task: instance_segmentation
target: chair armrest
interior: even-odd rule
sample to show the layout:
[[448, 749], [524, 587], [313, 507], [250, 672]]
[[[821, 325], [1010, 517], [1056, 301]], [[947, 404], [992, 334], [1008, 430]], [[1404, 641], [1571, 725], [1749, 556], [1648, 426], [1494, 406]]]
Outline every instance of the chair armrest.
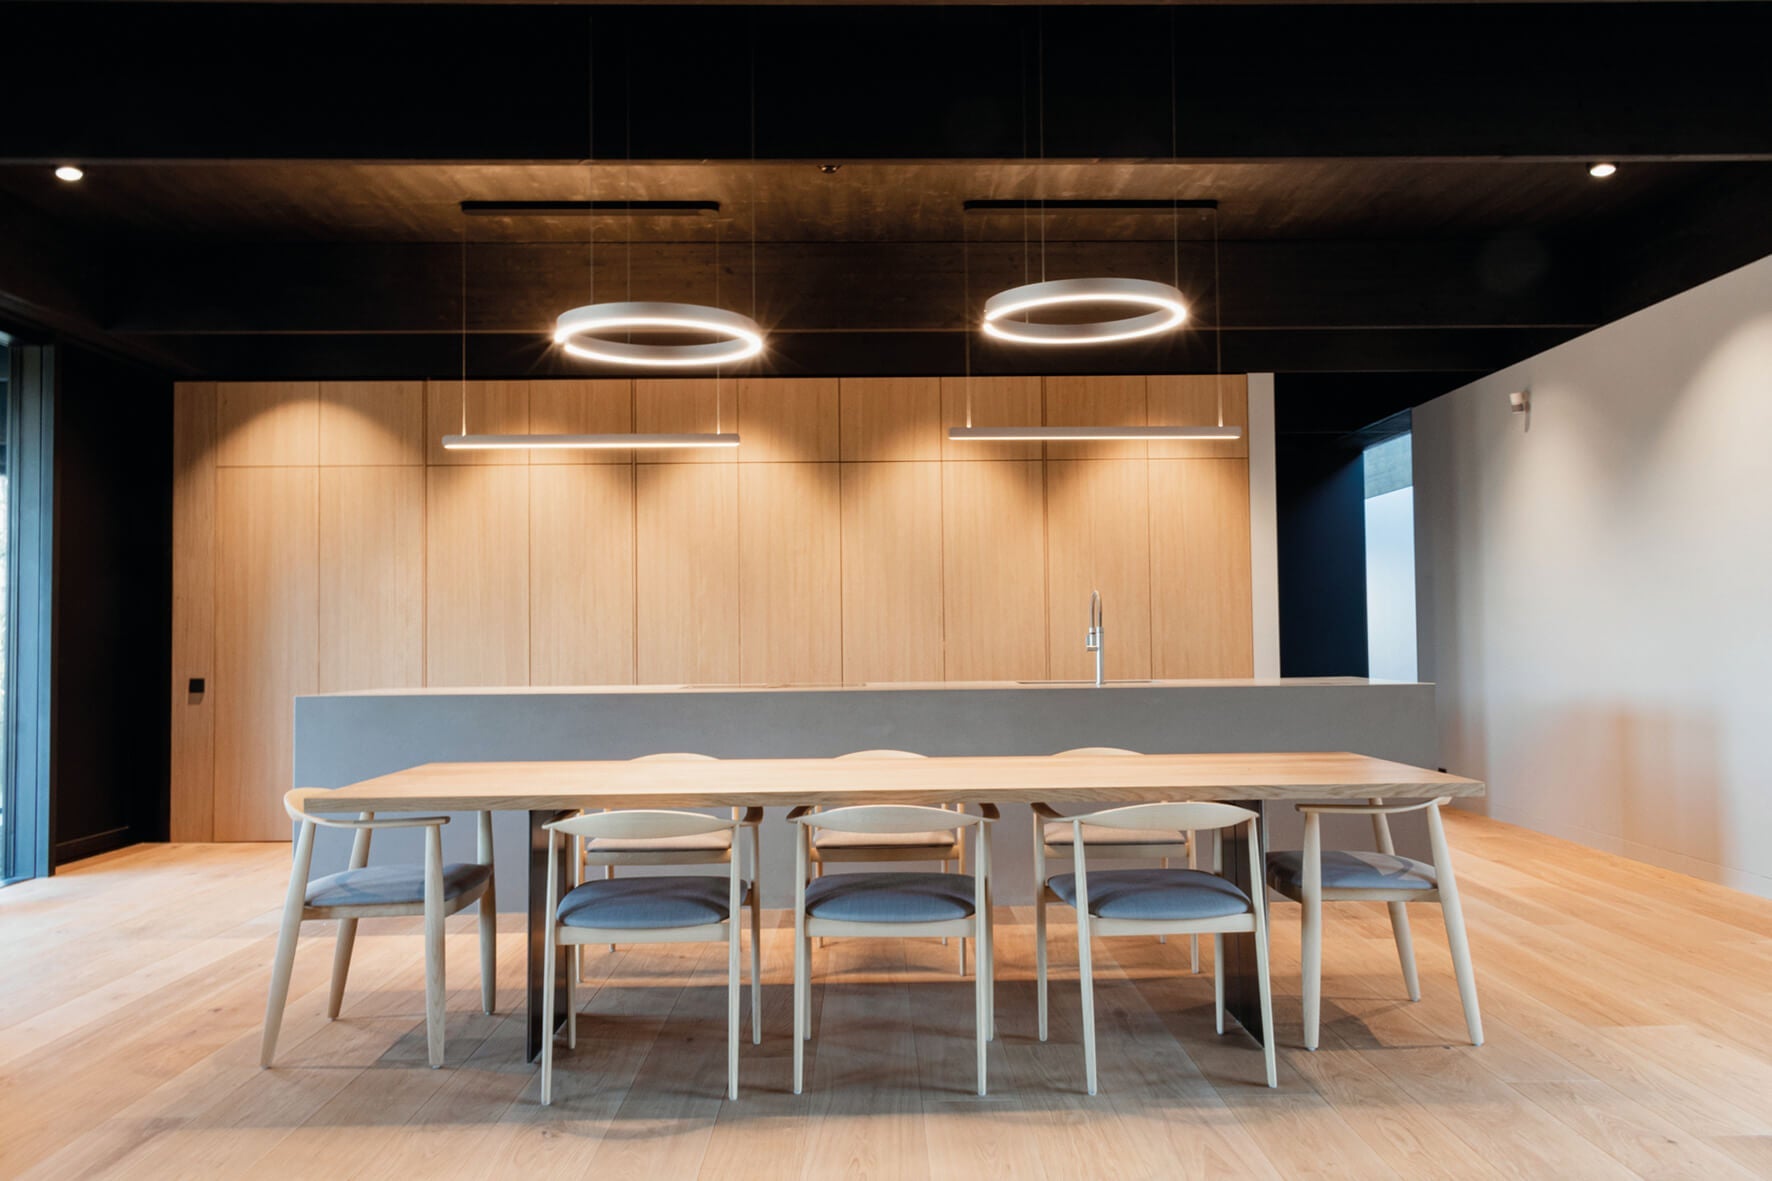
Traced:
[[357, 830], [377, 830], [387, 828], [433, 827], [447, 824], [451, 821], [449, 816], [418, 816], [372, 817], [368, 819], [333, 817], [304, 811], [300, 815], [301, 820], [326, 827]]
[[1296, 805], [1298, 812], [1306, 814], [1392, 815], [1422, 810], [1444, 804], [1451, 797], [1439, 797], [1426, 800], [1416, 800], [1394, 803], [1331, 803], [1321, 804], [1313, 803]]
[[1039, 802], [1034, 802], [1030, 806], [1036, 816], [1050, 820], [1063, 820], [1068, 818], [1047, 804]]

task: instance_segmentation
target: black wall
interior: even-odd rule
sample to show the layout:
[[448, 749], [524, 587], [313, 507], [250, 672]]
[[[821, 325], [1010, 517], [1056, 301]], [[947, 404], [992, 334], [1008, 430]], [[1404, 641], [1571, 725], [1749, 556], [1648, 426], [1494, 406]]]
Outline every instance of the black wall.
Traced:
[[170, 656], [171, 568], [171, 381], [70, 346], [60, 351], [56, 400], [56, 541], [52, 839], [56, 864], [136, 842], [169, 838], [169, 733], [165, 703]]

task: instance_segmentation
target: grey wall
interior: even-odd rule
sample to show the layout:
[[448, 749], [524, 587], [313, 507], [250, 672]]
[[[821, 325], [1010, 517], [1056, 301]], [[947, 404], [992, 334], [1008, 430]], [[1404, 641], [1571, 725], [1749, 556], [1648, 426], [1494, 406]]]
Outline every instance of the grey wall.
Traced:
[[[1438, 683], [1440, 746], [1450, 770], [1487, 780], [1491, 794], [1474, 805], [1504, 820], [1772, 897], [1772, 764], [1765, 755], [1772, 700], [1772, 269], [1769, 257], [1430, 402], [1413, 415], [1422, 676]], [[1507, 393], [1529, 387], [1531, 415], [1510, 415]]]
[[[1038, 754], [1089, 745], [1112, 745], [1150, 752], [1300, 750], [1352, 750], [1421, 765], [1435, 766], [1433, 686], [1344, 684], [1241, 684], [1020, 689], [928, 689], [750, 692], [425, 692], [305, 697], [296, 699], [294, 779], [299, 786], [335, 787], [426, 762], [625, 758], [663, 751], [695, 751], [722, 757], [822, 757], [868, 748], [905, 748], [933, 755]], [[1006, 810], [992, 837], [1001, 902], [1031, 902], [1031, 813], [1020, 807]], [[500, 897], [507, 909], [522, 907], [527, 815], [503, 813], [495, 819]], [[766, 905], [791, 903], [792, 839], [779, 811], [771, 811], [762, 831]], [[418, 859], [420, 846], [410, 832], [379, 835], [374, 860]], [[334, 831], [317, 849], [315, 874], [342, 868], [349, 841]], [[474, 828], [462, 817], [445, 830], [447, 856], [471, 860]], [[1287, 808], [1275, 831], [1275, 842], [1295, 842], [1297, 826]], [[1358, 823], [1345, 836], [1363, 848], [1371, 835]], [[1422, 847], [1412, 825], [1398, 834], [1405, 844]]]

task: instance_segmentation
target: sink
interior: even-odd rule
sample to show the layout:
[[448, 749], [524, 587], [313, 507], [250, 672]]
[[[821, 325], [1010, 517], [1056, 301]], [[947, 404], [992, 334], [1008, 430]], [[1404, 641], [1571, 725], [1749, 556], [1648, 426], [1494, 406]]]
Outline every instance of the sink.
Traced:
[[[1094, 686], [1096, 682], [1092, 679], [1077, 679], [1073, 680], [1022, 680], [1015, 683], [1022, 685], [1077, 685]], [[1146, 685], [1156, 683], [1151, 679], [1106, 679], [1103, 685]]]

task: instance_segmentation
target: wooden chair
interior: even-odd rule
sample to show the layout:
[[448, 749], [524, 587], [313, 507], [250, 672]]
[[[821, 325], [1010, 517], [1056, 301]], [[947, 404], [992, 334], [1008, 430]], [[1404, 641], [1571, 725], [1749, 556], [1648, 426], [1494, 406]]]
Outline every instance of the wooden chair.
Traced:
[[[821, 829], [813, 833], [811, 851], [814, 872], [821, 876], [827, 864], [907, 861], [940, 862], [945, 873], [952, 863], [962, 875], [966, 872], [965, 842], [961, 830], [956, 828], [904, 833], [860, 833]], [[838, 759], [918, 759], [926, 757], [920, 753], [894, 749], [871, 749], [844, 754]], [[958, 973], [965, 975], [967, 957], [966, 940], [958, 940]], [[942, 810], [965, 812], [962, 805], [941, 805]]]
[[[1225, 1031], [1223, 934], [1250, 931], [1255, 938], [1263, 1026], [1272, 1031], [1272, 1013], [1264, 891], [1256, 889], [1251, 896], [1222, 875], [1223, 843], [1217, 831], [1241, 825], [1248, 828], [1251, 881], [1261, 880], [1257, 812], [1214, 801], [1133, 805], [1067, 818], [1073, 828], [1074, 872], [1041, 881], [1036, 900], [1036, 961], [1039, 1038], [1046, 1041], [1048, 1004], [1046, 904], [1053, 900], [1076, 908], [1086, 1082], [1089, 1095], [1097, 1092], [1092, 960], [1094, 938], [1154, 934], [1211, 934], [1214, 941], [1214, 984], [1217, 1032]], [[1168, 868], [1137, 868], [1088, 872], [1097, 847], [1084, 831], [1088, 827], [1131, 829], [1155, 834], [1178, 831], [1214, 831], [1213, 872]], [[1267, 1086], [1278, 1085], [1272, 1033], [1263, 1041]]]
[[[1412, 902], [1440, 902], [1468, 1033], [1473, 1045], [1482, 1045], [1484, 1038], [1464, 920], [1440, 812], [1447, 798], [1389, 804], [1375, 798], [1368, 803], [1298, 804], [1305, 819], [1304, 850], [1269, 853], [1266, 882], [1280, 894], [1302, 904], [1302, 980], [1304, 1040], [1307, 1050], [1318, 1048], [1321, 1001], [1322, 903], [1341, 901], [1384, 901], [1387, 905], [1407, 989], [1412, 1002], [1421, 999], [1406, 906]], [[1377, 852], [1322, 850], [1320, 817], [1325, 814], [1370, 814]], [[1426, 812], [1432, 865], [1396, 855], [1387, 817], [1417, 811]]]
[[[1158, 860], [1161, 867], [1168, 869], [1171, 857], [1185, 857], [1189, 869], [1196, 867], [1193, 833], [1155, 833], [1131, 830], [1097, 829], [1088, 834], [1097, 860]], [[1073, 829], [1066, 816], [1045, 803], [1031, 804], [1036, 818], [1034, 830], [1036, 881], [1045, 881], [1044, 861], [1052, 859], [1070, 859], [1072, 854]], [[1107, 756], [1131, 756], [1140, 753], [1118, 747], [1083, 747], [1059, 752], [1051, 757], [1060, 758]], [[1199, 972], [1199, 939], [1194, 935], [1190, 940], [1191, 971]], [[1166, 942], [1166, 935], [1158, 935], [1159, 942]]]
[[[261, 1052], [261, 1067], [271, 1066], [286, 1003], [301, 922], [310, 919], [337, 919], [338, 927], [327, 1013], [330, 1020], [339, 1014], [358, 921], [368, 917], [423, 916], [427, 1038], [430, 1067], [440, 1067], [444, 1059], [444, 920], [478, 901], [482, 1006], [491, 1015], [496, 1003], [496, 916], [491, 813], [478, 812], [478, 850], [475, 864], [442, 864], [440, 827], [450, 822], [447, 816], [401, 816], [379, 819], [367, 811], [354, 820], [306, 813], [302, 802], [328, 792], [307, 787], [286, 793], [283, 806], [299, 826], [268, 996]], [[368, 866], [371, 834], [382, 828], [425, 828], [424, 867]], [[308, 882], [317, 827], [356, 830], [347, 870]]]
[[[810, 963], [812, 938], [968, 936], [976, 939], [975, 998], [977, 1094], [986, 1094], [986, 1043], [992, 1038], [993, 1012], [988, 823], [996, 819], [995, 806], [983, 805], [979, 814], [957, 813], [926, 805], [858, 805], [817, 812], [807, 807], [795, 808], [788, 817], [796, 823], [794, 1092], [799, 1095], [803, 1087], [805, 1042], [810, 1036]], [[932, 825], [951, 823], [974, 830], [976, 844], [973, 875], [927, 872], [842, 873], [811, 877], [813, 838], [819, 831], [864, 834], [880, 837], [928, 832]]]
[[[602, 865], [606, 879], [614, 879], [618, 865], [655, 865], [724, 864], [729, 860], [735, 833], [731, 828], [657, 839], [611, 837], [577, 841], [577, 882], [588, 880], [590, 867]], [[730, 810], [731, 818], [750, 831], [752, 865], [760, 865], [759, 828], [763, 813], [761, 808], [746, 809], [735, 807]], [[714, 756], [687, 752], [666, 752], [637, 757], [633, 763], [653, 763], [715, 761]], [[580, 951], [575, 944], [573, 952], [573, 972], [583, 979]]]
[[[630, 810], [582, 814], [548, 823], [548, 933], [544, 953], [542, 1013], [553, 1014], [557, 948], [604, 942], [637, 943], [726, 942], [728, 946], [728, 1099], [737, 1099], [740, 1013], [740, 906], [750, 901], [753, 927], [751, 978], [753, 1043], [760, 1041], [756, 937], [756, 886], [741, 875], [741, 857], [733, 853], [734, 840], [726, 841], [728, 873], [641, 877], [583, 882], [559, 898], [559, 835], [594, 841], [598, 839], [658, 841], [725, 830], [730, 839], [740, 822], [688, 811]], [[567, 973], [567, 1047], [576, 1048], [577, 973]], [[550, 1106], [554, 1041], [553, 1033], [543, 1039], [541, 1103]]]

